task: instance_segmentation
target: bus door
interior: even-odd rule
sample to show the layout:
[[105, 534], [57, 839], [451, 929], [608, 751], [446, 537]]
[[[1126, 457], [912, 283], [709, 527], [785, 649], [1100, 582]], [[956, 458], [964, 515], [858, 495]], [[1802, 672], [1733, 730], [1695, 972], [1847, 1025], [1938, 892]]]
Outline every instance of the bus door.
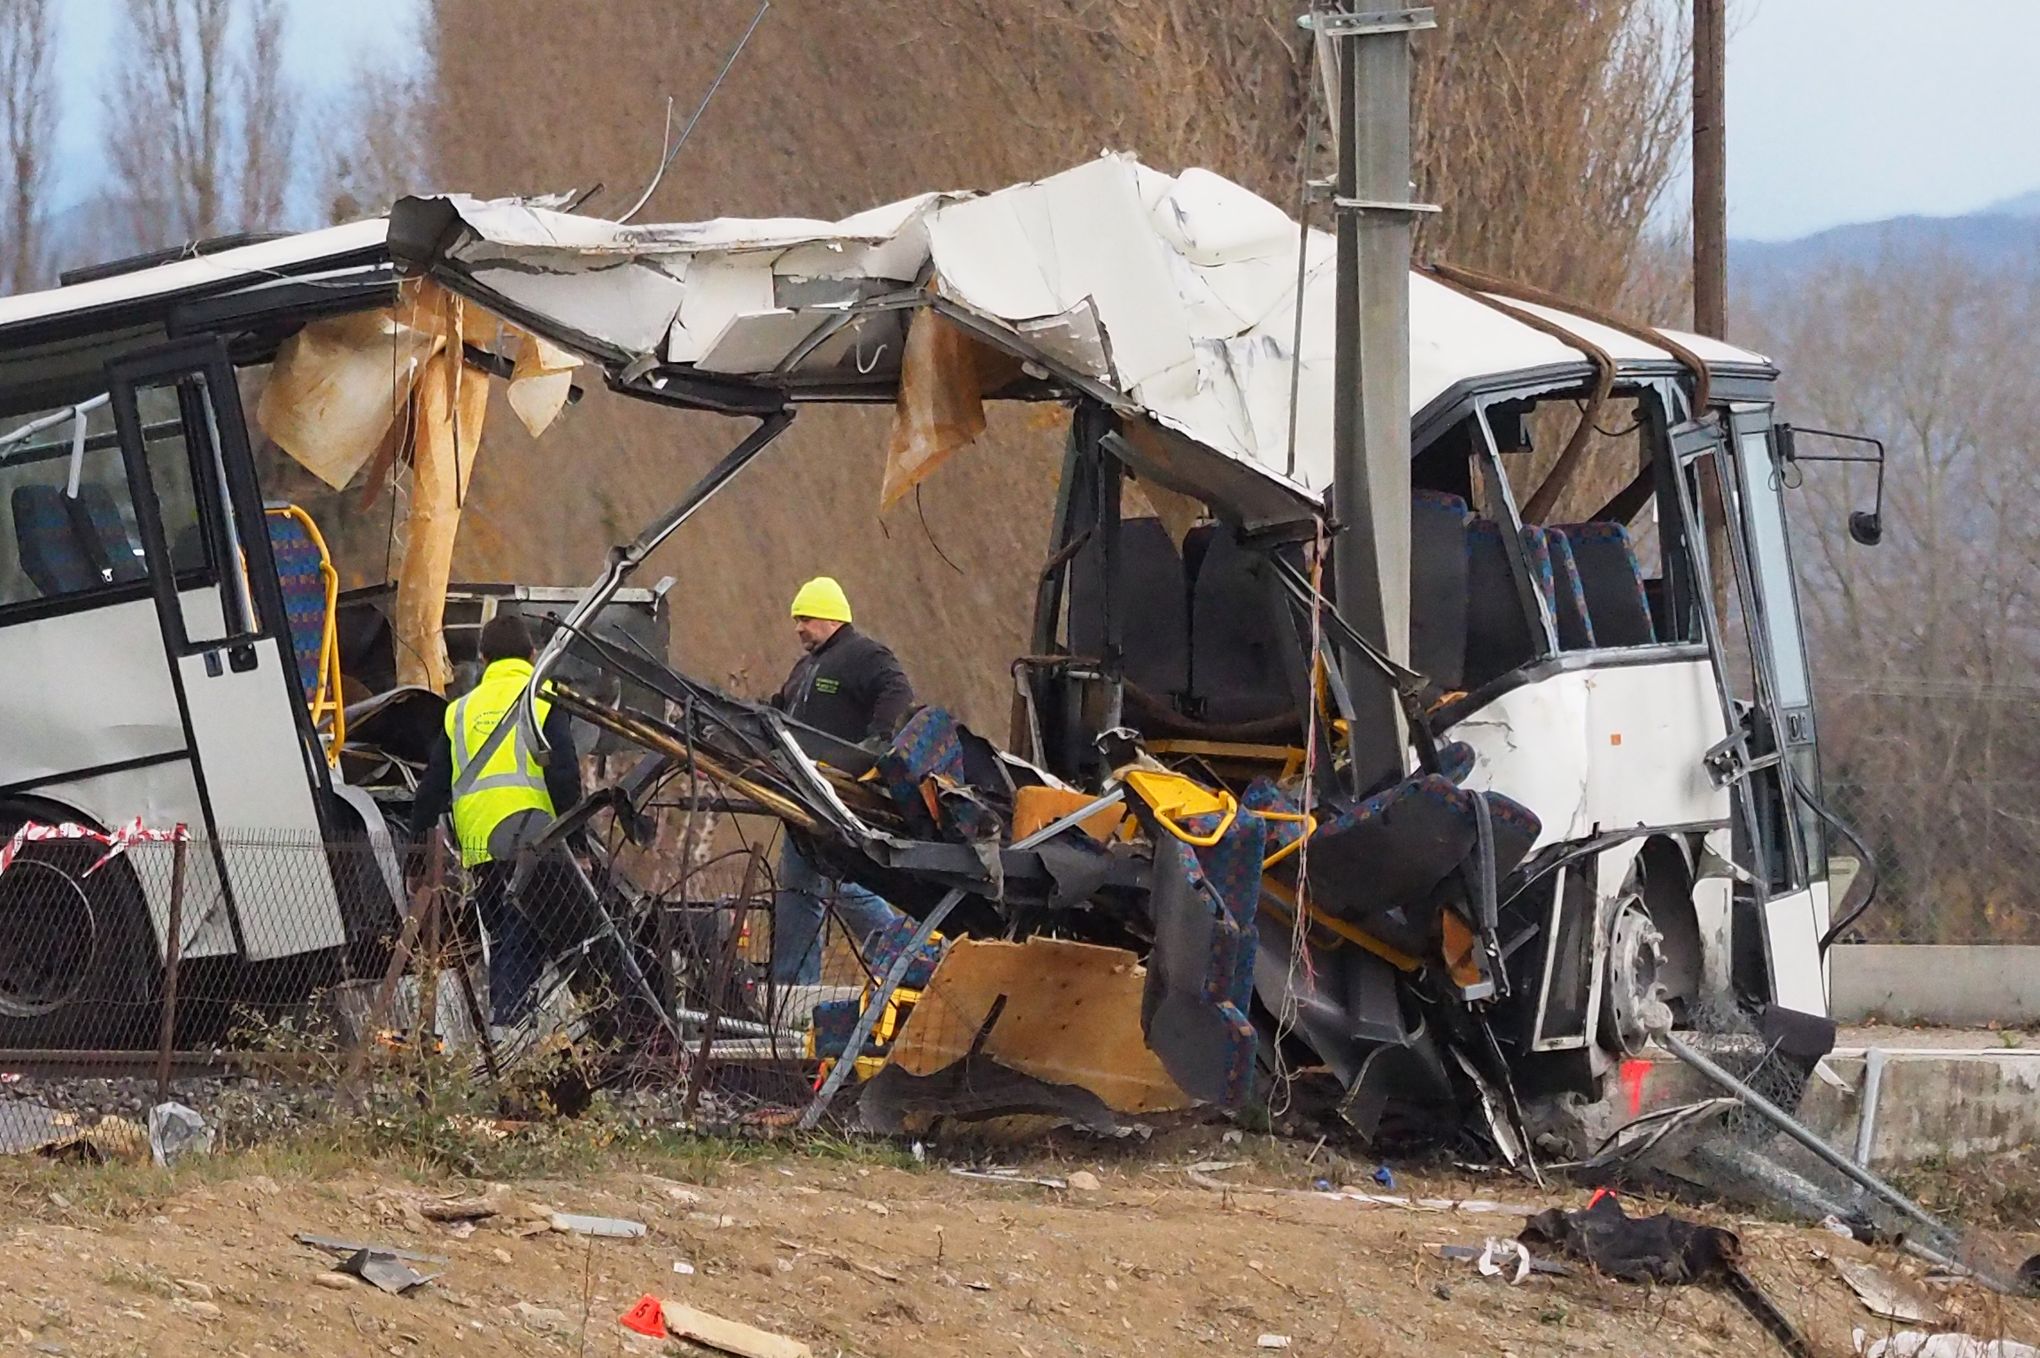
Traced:
[[[192, 754], [199, 802], [243, 958], [259, 962], [342, 944], [345, 931], [323, 845], [329, 836], [321, 814], [328, 770], [313, 733], [289, 646], [288, 629], [232, 367], [223, 342], [212, 336], [148, 351], [108, 365], [109, 391], [131, 485], [137, 525], [147, 560], [193, 568], [151, 572], [161, 636]], [[165, 518], [164, 505], [180, 506], [174, 522]]]
[[[1739, 415], [1686, 423], [1670, 431], [1677, 471], [1675, 479], [1685, 541], [1693, 563], [1691, 596], [1709, 647], [1729, 735], [1706, 756], [1711, 778], [1732, 791], [1735, 810], [1733, 832], [1739, 896], [1749, 903], [1737, 912], [1738, 936], [1747, 927], [1760, 940], [1771, 1002], [1798, 1012], [1826, 1015], [1827, 1003], [1816, 916], [1824, 906], [1811, 884], [1807, 856], [1794, 813], [1793, 768], [1787, 755], [1795, 730], [1811, 740], [1811, 713], [1803, 701], [1804, 657], [1798, 646], [1796, 603], [1788, 575], [1781, 583], [1767, 572], [1762, 584], [1772, 597], [1784, 588], [1793, 647], [1788, 662], [1802, 687], [1793, 690], [1782, 683], [1773, 650], [1777, 621], [1759, 585], [1749, 539], [1763, 531], [1750, 521], [1749, 485], [1738, 473], [1747, 444], [1729, 445], [1755, 427], [1758, 450], [1762, 450], [1764, 418]], [[1748, 657], [1746, 666], [1731, 651], [1730, 620], [1720, 615], [1707, 582], [1711, 573], [1701, 509], [1703, 484], [1715, 487], [1728, 514], [1730, 610], [1740, 618], [1733, 644]], [[1764, 455], [1759, 476], [1769, 473], [1771, 459]]]

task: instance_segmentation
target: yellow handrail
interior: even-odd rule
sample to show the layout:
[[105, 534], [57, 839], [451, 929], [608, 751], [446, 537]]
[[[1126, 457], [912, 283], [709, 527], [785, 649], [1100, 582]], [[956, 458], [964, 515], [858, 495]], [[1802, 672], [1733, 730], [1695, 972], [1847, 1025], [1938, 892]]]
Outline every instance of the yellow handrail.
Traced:
[[337, 610], [338, 578], [325, 540], [308, 512], [294, 504], [268, 506], [266, 514], [293, 520], [301, 526], [318, 553], [326, 606], [323, 620], [317, 682], [313, 693], [308, 696], [308, 705], [315, 727], [324, 719], [330, 721], [331, 737], [325, 753], [329, 764], [337, 767], [345, 738], [345, 720], [340, 663], [337, 640]]
[[1265, 809], [1253, 812], [1264, 820], [1271, 821], [1299, 823], [1304, 827], [1299, 835], [1270, 856], [1264, 859], [1263, 868], [1265, 872], [1299, 851], [1305, 839], [1315, 833], [1319, 825], [1315, 817], [1305, 812], [1285, 812]]

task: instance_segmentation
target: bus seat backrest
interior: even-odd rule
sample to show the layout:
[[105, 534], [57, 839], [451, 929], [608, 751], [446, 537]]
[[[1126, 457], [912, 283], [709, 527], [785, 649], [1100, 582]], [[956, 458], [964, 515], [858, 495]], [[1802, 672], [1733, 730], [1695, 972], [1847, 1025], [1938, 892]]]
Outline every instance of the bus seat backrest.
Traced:
[[294, 652], [307, 698], [318, 692], [326, 616], [326, 597], [320, 550], [295, 517], [272, 514], [265, 515]]
[[1556, 530], [1566, 538], [1577, 567], [1596, 643], [1602, 647], [1646, 645], [1657, 640], [1638, 562], [1628, 532], [1622, 525], [1608, 520], [1560, 525]]
[[1412, 667], [1446, 691], [1458, 690], [1463, 684], [1467, 648], [1469, 556], [1467, 503], [1461, 496], [1418, 488], [1412, 495], [1410, 637]]
[[147, 569], [110, 490], [103, 483], [87, 482], [80, 485], [74, 522], [81, 532], [89, 532], [99, 547], [113, 583], [129, 583], [147, 579]]
[[9, 501], [22, 570], [43, 597], [50, 598], [88, 591], [104, 583], [79, 540], [62, 487], [47, 485], [22, 485], [14, 488]]
[[1266, 558], [1239, 545], [1229, 527], [1213, 524], [1194, 528], [1185, 543], [1185, 557], [1198, 561], [1191, 583], [1190, 636], [1190, 685], [1208, 721], [1224, 724], [1259, 722], [1298, 711], [1283, 643], [1289, 613]]
[[1537, 653], [1536, 639], [1511, 570], [1502, 530], [1492, 519], [1474, 518], [1468, 526], [1468, 629], [1463, 687], [1470, 691], [1530, 662]]
[[[1124, 675], [1129, 682], [1164, 702], [1187, 689], [1189, 664], [1189, 598], [1182, 556], [1160, 520], [1151, 516], [1124, 519], [1120, 525], [1118, 606], [1123, 614], [1122, 642]], [[1080, 551], [1070, 576], [1069, 633], [1072, 652], [1083, 656], [1100, 658], [1106, 641], [1101, 546], [1095, 538]]]
[[1535, 530], [1541, 538], [1551, 567], [1549, 602], [1553, 610], [1561, 650], [1593, 649], [1597, 641], [1575, 556], [1565, 535], [1556, 528], [1542, 527]]

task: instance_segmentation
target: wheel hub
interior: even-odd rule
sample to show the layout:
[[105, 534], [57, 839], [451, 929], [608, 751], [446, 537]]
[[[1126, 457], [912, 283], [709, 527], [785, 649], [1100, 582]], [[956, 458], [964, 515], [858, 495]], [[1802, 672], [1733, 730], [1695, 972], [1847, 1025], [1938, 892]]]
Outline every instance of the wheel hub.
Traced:
[[1624, 1054], [1637, 1055], [1646, 1047], [1653, 1033], [1669, 1028], [1672, 1016], [1666, 1001], [1667, 990], [1661, 978], [1665, 963], [1661, 937], [1640, 897], [1632, 895], [1620, 901], [1611, 928], [1604, 984], [1603, 1031]]

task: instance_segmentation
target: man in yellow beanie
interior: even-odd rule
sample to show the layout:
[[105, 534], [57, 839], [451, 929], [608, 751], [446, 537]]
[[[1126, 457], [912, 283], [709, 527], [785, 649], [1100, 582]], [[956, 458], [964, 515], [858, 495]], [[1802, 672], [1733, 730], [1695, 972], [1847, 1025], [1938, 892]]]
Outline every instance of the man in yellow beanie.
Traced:
[[[794, 629], [804, 652], [771, 704], [796, 720], [849, 743], [889, 742], [915, 707], [913, 690], [895, 655], [883, 643], [853, 628], [849, 599], [836, 579], [818, 576], [799, 588], [791, 607]], [[840, 918], [860, 945], [899, 913], [880, 897], [855, 883], [825, 878], [788, 836], [781, 852], [775, 901], [772, 978], [779, 983], [812, 984], [819, 980], [824, 895], [831, 899]]]

